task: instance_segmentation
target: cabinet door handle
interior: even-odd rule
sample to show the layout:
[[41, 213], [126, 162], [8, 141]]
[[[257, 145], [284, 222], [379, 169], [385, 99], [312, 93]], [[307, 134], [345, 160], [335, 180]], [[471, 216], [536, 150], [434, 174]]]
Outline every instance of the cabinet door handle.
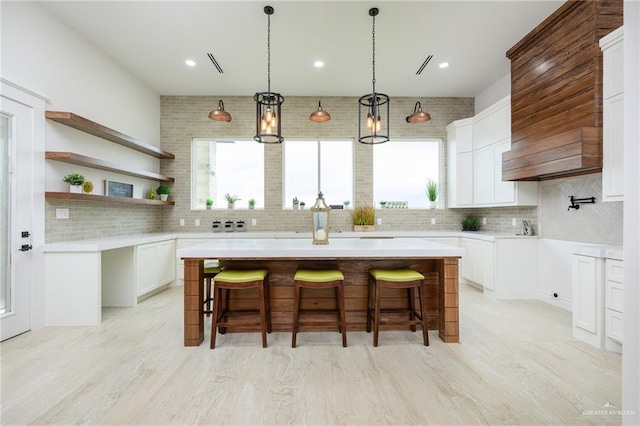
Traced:
[[23, 244], [19, 250], [20, 251], [24, 252], [27, 251], [32, 250], [32, 245], [28, 244]]

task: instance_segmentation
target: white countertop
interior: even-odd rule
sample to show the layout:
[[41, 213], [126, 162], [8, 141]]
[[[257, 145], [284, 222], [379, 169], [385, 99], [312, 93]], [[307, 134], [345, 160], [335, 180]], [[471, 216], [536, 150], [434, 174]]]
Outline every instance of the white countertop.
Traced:
[[599, 245], [593, 244], [584, 244], [576, 247], [574, 254], [598, 258], [604, 258], [618, 260], [623, 260], [623, 248], [619, 246]]
[[330, 240], [330, 245], [312, 245], [311, 237], [307, 239], [222, 239], [203, 243], [177, 250], [177, 258], [301, 258], [312, 259], [335, 258], [363, 258], [426, 257], [440, 258], [445, 257], [461, 257], [465, 251], [460, 248], [417, 238], [387, 239], [370, 239], [348, 238]]
[[[174, 239], [205, 239], [209, 240], [228, 239], [311, 239], [311, 232], [210, 232], [194, 233], [159, 233], [124, 235], [97, 239], [83, 240], [44, 244], [43, 252], [97, 252]], [[331, 242], [341, 239], [386, 239], [427, 238], [469, 238], [490, 241], [505, 238], [537, 238], [537, 236], [525, 236], [503, 233], [448, 231], [387, 231], [357, 232], [349, 231], [347, 232], [331, 232], [329, 238]]]

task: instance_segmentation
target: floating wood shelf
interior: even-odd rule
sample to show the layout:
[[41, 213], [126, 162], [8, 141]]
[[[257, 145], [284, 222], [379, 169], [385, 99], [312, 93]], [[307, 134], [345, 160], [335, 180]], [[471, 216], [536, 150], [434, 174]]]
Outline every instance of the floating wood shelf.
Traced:
[[44, 154], [46, 159], [54, 160], [77, 165], [89, 167], [101, 170], [114, 172], [126, 175], [140, 178], [160, 181], [165, 182], [173, 182], [176, 180], [172, 177], [152, 172], [128, 169], [121, 165], [70, 152], [56, 152], [48, 151]]
[[65, 125], [126, 147], [159, 159], [175, 159], [174, 155], [159, 148], [119, 132], [77, 115], [70, 112], [52, 111], [45, 111], [45, 118], [61, 123]]
[[171, 201], [166, 201], [134, 198], [116, 197], [100, 195], [80, 193], [60, 192], [45, 192], [45, 199], [71, 200], [97, 202], [110, 202], [134, 204], [157, 205], [175, 205], [175, 202]]

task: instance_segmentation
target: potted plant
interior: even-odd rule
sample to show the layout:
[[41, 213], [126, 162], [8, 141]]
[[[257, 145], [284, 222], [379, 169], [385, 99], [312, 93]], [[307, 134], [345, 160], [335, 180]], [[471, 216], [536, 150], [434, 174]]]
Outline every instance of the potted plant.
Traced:
[[78, 173], [72, 173], [64, 176], [63, 181], [69, 184], [69, 191], [75, 193], [81, 193], [83, 185], [85, 181], [85, 177]]
[[293, 199], [292, 204], [292, 206], [293, 210], [297, 210], [299, 205], [299, 201], [296, 195]]
[[207, 198], [205, 202], [206, 204], [206, 209], [211, 211], [213, 203], [213, 199], [209, 198]]
[[160, 185], [156, 190], [156, 192], [160, 197], [161, 201], [167, 201], [169, 195], [171, 191], [169, 187], [164, 185]]
[[436, 201], [438, 194], [438, 188], [437, 183], [431, 180], [429, 180], [426, 187], [426, 191], [427, 197], [429, 201], [429, 207], [432, 209], [436, 208]]
[[387, 206], [387, 202], [385, 201], [380, 201], [379, 203], [381, 208], [386, 208]]
[[248, 200], [248, 208], [252, 210], [256, 208], [255, 207], [256, 200], [252, 198]]
[[352, 215], [352, 220], [354, 227], [354, 231], [360, 232], [363, 231], [375, 231], [375, 208], [372, 206], [365, 205], [363, 206], [359, 206], [354, 208]]
[[470, 216], [468, 216], [461, 221], [463, 231], [477, 231], [477, 219], [474, 218]]
[[306, 205], [307, 204], [303, 201], [300, 201], [299, 206], [300, 204], [300, 209], [304, 209]]
[[231, 195], [228, 193], [227, 192], [224, 196], [226, 200], [228, 205], [228, 209], [234, 209], [236, 200], [237, 201], [241, 199], [239, 197], [235, 195]]

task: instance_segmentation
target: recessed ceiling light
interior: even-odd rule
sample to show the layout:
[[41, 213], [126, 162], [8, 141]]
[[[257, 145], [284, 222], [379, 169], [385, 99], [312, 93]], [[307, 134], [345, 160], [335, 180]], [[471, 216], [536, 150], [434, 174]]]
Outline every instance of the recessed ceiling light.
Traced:
[[187, 66], [194, 67], [196, 64], [196, 62], [192, 60], [189, 59], [185, 61], [185, 63]]
[[439, 64], [439, 68], [443, 69], [448, 67], [449, 65], [449, 63], [445, 62]]
[[322, 68], [324, 66], [324, 62], [320, 60], [318, 60], [314, 62], [314, 66], [317, 68]]

